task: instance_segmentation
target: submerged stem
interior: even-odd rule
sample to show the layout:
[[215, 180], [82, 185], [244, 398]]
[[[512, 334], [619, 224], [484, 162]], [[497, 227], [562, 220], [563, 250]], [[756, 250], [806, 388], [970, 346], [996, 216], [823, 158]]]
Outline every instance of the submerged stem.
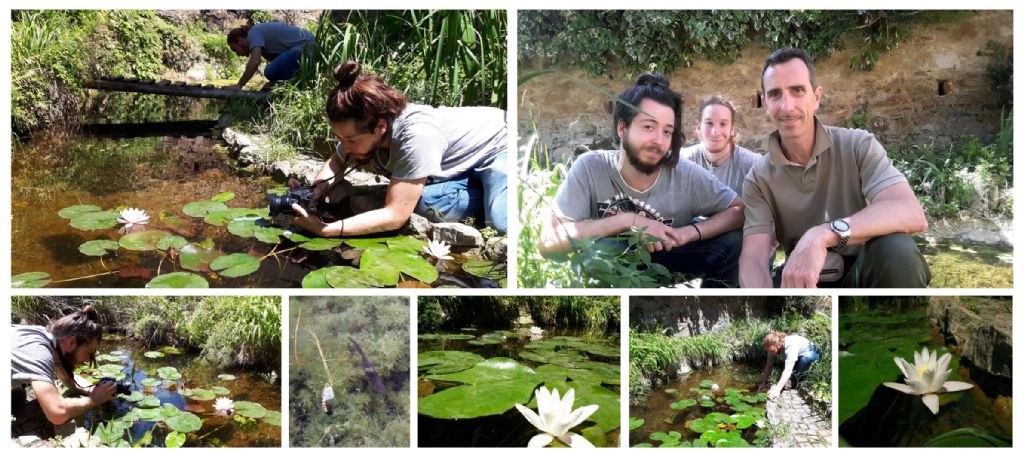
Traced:
[[51, 283], [56, 283], [67, 282], [86, 279], [98, 277], [106, 275], [115, 274], [119, 271], [110, 271], [108, 272], [102, 273], [86, 276], [79, 277], [60, 280], [51, 281]]
[[315, 333], [311, 330], [307, 328], [306, 331], [313, 337], [317, 347], [324, 366], [325, 370], [327, 374], [327, 379], [331, 387], [334, 387], [333, 379], [328, 366], [327, 361], [323, 352], [318, 338]]
[[301, 359], [299, 355], [298, 344], [298, 335], [300, 323], [301, 321], [302, 307], [303, 306], [299, 305], [296, 321], [295, 333], [293, 337], [294, 339], [294, 353], [296, 364], [301, 366]]

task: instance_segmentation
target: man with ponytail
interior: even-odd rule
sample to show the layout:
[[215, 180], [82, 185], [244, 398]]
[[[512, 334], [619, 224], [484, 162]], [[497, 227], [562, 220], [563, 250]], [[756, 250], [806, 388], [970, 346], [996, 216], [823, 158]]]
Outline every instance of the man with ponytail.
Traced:
[[[85, 413], [89, 409], [104, 404], [112, 399], [116, 390], [116, 383], [107, 381], [93, 386], [83, 386], [75, 380], [74, 369], [79, 365], [93, 361], [104, 331], [99, 321], [99, 315], [93, 306], [88, 305], [51, 323], [49, 327], [26, 325], [13, 325], [11, 343], [12, 413], [15, 419], [12, 425], [12, 435], [16, 437], [29, 434], [47, 438], [56, 434], [53, 426], [63, 425]], [[81, 397], [70, 397], [62, 395], [58, 389], [58, 382]], [[34, 395], [36, 399], [29, 401], [28, 395]]]
[[[683, 137], [681, 122], [683, 102], [680, 94], [670, 89], [668, 80], [659, 75], [643, 74], [619, 96], [627, 103], [617, 102], [613, 112], [613, 126], [621, 144], [620, 150], [592, 151], [582, 155], [575, 161], [557, 193], [554, 207], [543, 227], [539, 248], [546, 256], [555, 256], [572, 251], [579, 242], [595, 239], [625, 248], [625, 242], [608, 238], [639, 227], [653, 241], [645, 246], [653, 262], [665, 266], [670, 272], [683, 274], [687, 278], [702, 278], [701, 287], [734, 287], [738, 285], [739, 230], [743, 223], [743, 206], [736, 193], [708, 172], [690, 161], [679, 159]], [[708, 219], [694, 224], [693, 218], [710, 214]]]
[[374, 74], [363, 74], [361, 66], [355, 61], [347, 61], [336, 68], [335, 75], [338, 85], [328, 96], [326, 111], [331, 130], [337, 141], [334, 152], [314, 178], [319, 198], [337, 199], [335, 191], [323, 188], [344, 188], [336, 184], [348, 168], [357, 167], [388, 178], [389, 182], [384, 206], [327, 224], [297, 204], [292, 207], [298, 214], [293, 223], [320, 236], [347, 237], [396, 230], [403, 226], [414, 212], [433, 222], [460, 222], [470, 218], [481, 220], [503, 235], [507, 227], [507, 189], [506, 176], [507, 125], [505, 111], [490, 107], [434, 107], [408, 103], [404, 95]]
[[227, 36], [228, 46], [236, 55], [249, 58], [242, 75], [236, 84], [225, 88], [229, 90], [241, 90], [256, 73], [263, 58], [269, 62], [264, 69], [264, 75], [270, 82], [264, 87], [264, 91], [278, 81], [292, 79], [298, 72], [301, 55], [311, 53], [315, 44], [314, 35], [309, 31], [289, 24], [274, 22], [267, 22], [254, 25], [250, 23], [231, 30]]

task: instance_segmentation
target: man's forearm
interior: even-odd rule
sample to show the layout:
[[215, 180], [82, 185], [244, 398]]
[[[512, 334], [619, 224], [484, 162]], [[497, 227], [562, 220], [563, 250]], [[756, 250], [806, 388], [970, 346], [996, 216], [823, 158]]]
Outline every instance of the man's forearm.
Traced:
[[620, 213], [608, 218], [578, 221], [574, 221], [552, 214], [542, 230], [541, 241], [539, 249], [542, 254], [556, 254], [567, 253], [573, 251], [572, 242], [595, 238], [602, 238], [617, 234], [629, 229], [632, 224], [631, 219], [637, 216], [633, 213]]
[[[743, 207], [739, 204], [735, 205], [731, 205], [725, 209], [713, 215], [709, 218], [699, 223], [694, 224], [699, 231], [701, 240], [714, 238], [724, 233], [742, 228], [744, 220]], [[684, 227], [688, 229], [693, 227]]]
[[772, 288], [773, 285], [767, 258], [763, 259], [752, 257], [752, 254], [741, 255], [739, 262], [739, 279], [741, 288]]

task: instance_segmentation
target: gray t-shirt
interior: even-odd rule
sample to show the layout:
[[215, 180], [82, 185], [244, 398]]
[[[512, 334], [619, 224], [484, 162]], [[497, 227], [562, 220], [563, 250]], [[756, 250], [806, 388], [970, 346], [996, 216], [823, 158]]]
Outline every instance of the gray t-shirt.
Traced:
[[643, 193], [628, 186], [618, 171], [619, 149], [586, 152], [575, 161], [556, 195], [556, 204], [561, 216], [576, 221], [604, 218], [620, 212], [636, 212], [672, 227], [679, 227], [689, 224], [695, 216], [713, 214], [727, 208], [737, 194], [708, 172], [689, 161], [681, 159], [674, 168], [662, 168], [657, 181]]
[[409, 104], [392, 125], [392, 140], [389, 155], [383, 168], [389, 178], [410, 180], [428, 177], [428, 183], [451, 180], [467, 171], [489, 165], [497, 155], [507, 150], [507, 126], [505, 110], [489, 107], [435, 107]]
[[[790, 334], [784, 338], [784, 346], [779, 355], [783, 363], [794, 363], [804, 354], [812, 351], [810, 340], [797, 334]], [[773, 362], [779, 358], [771, 355], [770, 360]]]
[[43, 326], [27, 325], [12, 325], [11, 354], [12, 388], [35, 381], [42, 381], [56, 385], [57, 381], [54, 371], [54, 348], [55, 342], [53, 337]]
[[681, 151], [681, 158], [691, 161], [708, 171], [738, 194], [742, 194], [744, 179], [750, 168], [763, 156], [738, 145], [734, 145], [733, 155], [723, 165], [716, 167], [708, 161], [704, 152], [706, 148], [702, 142], [686, 148]]
[[272, 60], [281, 54], [294, 47], [303, 45], [306, 41], [314, 41], [314, 36], [310, 31], [288, 24], [276, 22], [265, 22], [254, 25], [247, 34], [250, 48], [263, 47], [262, 54], [267, 60]]

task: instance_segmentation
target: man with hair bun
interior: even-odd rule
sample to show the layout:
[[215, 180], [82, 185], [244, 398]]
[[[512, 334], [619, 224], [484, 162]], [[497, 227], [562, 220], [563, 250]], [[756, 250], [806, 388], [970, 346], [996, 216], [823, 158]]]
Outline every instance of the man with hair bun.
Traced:
[[[93, 361], [104, 331], [99, 321], [99, 315], [93, 306], [88, 305], [51, 323], [49, 327], [29, 325], [12, 325], [11, 352], [12, 414], [15, 420], [12, 424], [12, 436], [35, 435], [45, 439], [56, 435], [55, 426], [61, 426], [82, 415], [88, 410], [110, 401], [116, 392], [116, 383], [107, 381], [91, 386], [78, 383], [73, 371], [79, 365]], [[81, 397], [69, 397], [61, 394], [58, 389], [58, 382]], [[28, 399], [34, 395], [34, 400]]]
[[[547, 256], [556, 256], [574, 250], [578, 242], [595, 239], [625, 248], [624, 242], [609, 239], [634, 227], [642, 228], [647, 236], [657, 240], [646, 245], [653, 262], [665, 266], [670, 272], [683, 274], [688, 278], [702, 278], [701, 287], [734, 287], [738, 285], [737, 273], [743, 205], [735, 192], [708, 172], [690, 161], [680, 159], [680, 150], [683, 140], [681, 117], [683, 104], [681, 95], [670, 88], [669, 81], [660, 75], [643, 74], [619, 96], [629, 104], [616, 103], [613, 113], [613, 128], [621, 143], [620, 150], [592, 151], [578, 157], [558, 190], [553, 209], [543, 226], [539, 250]], [[691, 221], [699, 215], [711, 215], [699, 224]]]
[[347, 237], [396, 230], [403, 226], [414, 212], [433, 222], [461, 222], [469, 218], [480, 220], [501, 234], [507, 231], [507, 123], [505, 110], [489, 107], [434, 107], [408, 103], [402, 92], [392, 87], [375, 74], [363, 74], [361, 66], [356, 61], [347, 61], [336, 68], [335, 75], [338, 85], [328, 97], [326, 111], [332, 133], [337, 139], [335, 151], [315, 177], [317, 197], [333, 195], [322, 188], [330, 186], [352, 165], [390, 179], [384, 206], [327, 224], [297, 204], [291, 206], [298, 214], [293, 223], [320, 236]]

